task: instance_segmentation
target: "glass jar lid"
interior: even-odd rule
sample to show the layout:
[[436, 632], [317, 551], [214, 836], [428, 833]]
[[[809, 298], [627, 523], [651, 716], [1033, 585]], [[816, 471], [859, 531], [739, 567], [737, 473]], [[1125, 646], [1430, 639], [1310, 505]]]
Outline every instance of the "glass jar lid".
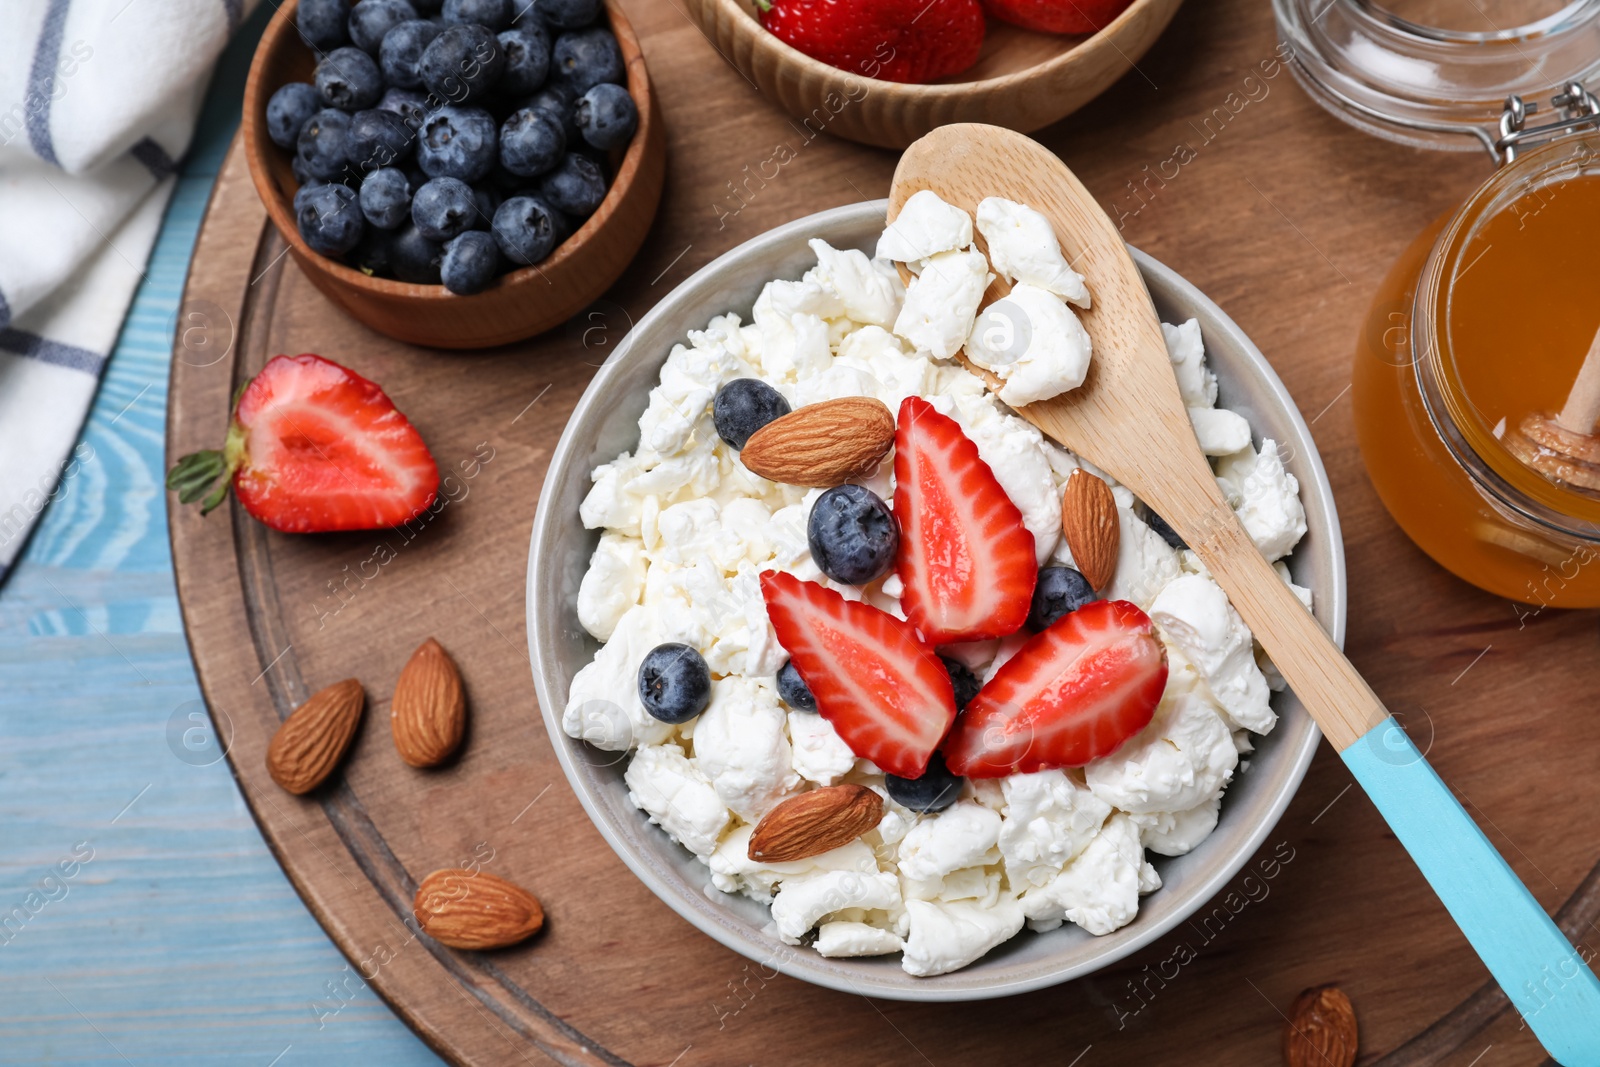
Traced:
[[[1600, 87], [1600, 0], [1296, 0], [1273, 0], [1280, 37], [1292, 52], [1289, 66], [1309, 94], [1332, 113], [1357, 127], [1388, 140], [1430, 149], [1468, 151], [1484, 148], [1502, 162], [1503, 117], [1511, 97], [1530, 102], [1524, 109], [1529, 115], [1566, 93], [1573, 82]], [[1555, 109], [1566, 110], [1566, 103], [1557, 99]]]

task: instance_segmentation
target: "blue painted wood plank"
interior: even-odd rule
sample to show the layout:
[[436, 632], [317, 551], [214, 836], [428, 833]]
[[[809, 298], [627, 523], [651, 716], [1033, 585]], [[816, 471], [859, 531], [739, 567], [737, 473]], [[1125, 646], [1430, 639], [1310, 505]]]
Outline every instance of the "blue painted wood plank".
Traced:
[[196, 230], [235, 124], [249, 55], [272, 6], [264, 3], [225, 56], [156, 247], [82, 437], [91, 454], [48, 512], [0, 597], [0, 1005], [0, 1063], [123, 1064], [346, 1064], [358, 1056], [401, 1066], [441, 1062], [358, 979], [304, 907], [263, 843], [226, 767], [190, 728], [201, 706], [171, 576], [161, 479], [170, 337]]

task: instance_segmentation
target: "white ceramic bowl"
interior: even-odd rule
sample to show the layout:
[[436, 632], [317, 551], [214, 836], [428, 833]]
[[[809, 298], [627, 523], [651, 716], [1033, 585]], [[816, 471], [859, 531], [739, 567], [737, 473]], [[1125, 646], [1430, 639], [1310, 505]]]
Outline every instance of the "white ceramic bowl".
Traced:
[[[785, 946], [771, 933], [767, 906], [710, 888], [708, 869], [629, 803], [623, 777], [627, 754], [602, 751], [565, 735], [560, 722], [572, 678], [598, 648], [576, 617], [576, 593], [599, 534], [584, 528], [577, 514], [595, 466], [637, 446], [637, 423], [671, 346], [721, 312], [748, 313], [766, 280], [798, 277], [815, 261], [805, 241], [818, 236], [837, 247], [872, 250], [884, 224], [886, 201], [841, 206], [792, 222], [739, 245], [683, 282], [636, 325], [596, 375], [578, 404], [552, 457], [534, 521], [527, 584], [528, 631], [534, 679], [548, 734], [568, 780], [605, 840], [649, 888], [687, 920], [729, 948], [794, 977], [837, 990], [893, 999], [933, 1001], [981, 999], [1033, 990], [1083, 976], [1121, 959], [1171, 930], [1223, 889], [1262, 844], [1289, 803], [1319, 744], [1320, 733], [1299, 702], [1287, 692], [1273, 698], [1280, 720], [1227, 790], [1217, 830], [1188, 856], [1154, 859], [1164, 886], [1143, 900], [1136, 921], [1108, 936], [1094, 937], [1070, 925], [1046, 934], [1024, 932], [963, 970], [931, 978], [912, 978], [900, 968], [898, 956], [827, 960], [808, 948]], [[1135, 250], [1134, 255], [1164, 322], [1198, 318], [1224, 405], [1248, 418], [1257, 441], [1269, 436], [1284, 446], [1288, 468], [1299, 480], [1310, 530], [1288, 562], [1297, 582], [1314, 590], [1317, 618], [1342, 643], [1347, 599], [1342, 544], [1330, 486], [1309, 432], [1294, 403], [1264, 357], [1222, 310], [1174, 272]]]

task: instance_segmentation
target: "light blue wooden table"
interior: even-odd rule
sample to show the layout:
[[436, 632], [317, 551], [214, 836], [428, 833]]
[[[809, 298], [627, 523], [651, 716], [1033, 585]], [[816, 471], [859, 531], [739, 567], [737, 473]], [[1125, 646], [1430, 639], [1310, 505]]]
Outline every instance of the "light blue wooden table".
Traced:
[[205, 202], [235, 126], [249, 56], [272, 5], [263, 4], [223, 59], [148, 270], [116, 348], [84, 435], [95, 455], [50, 508], [0, 596], [0, 913], [26, 916], [0, 925], [0, 1063], [169, 1064], [177, 1063], [346, 1064], [359, 1059], [399, 1067], [440, 1062], [368, 988], [359, 991], [336, 1016], [318, 1019], [332, 985], [349, 979], [344, 959], [307, 911], [264, 845], [226, 765], [190, 714], [203, 711], [174, 590], [163, 499], [164, 427], [173, 320]]

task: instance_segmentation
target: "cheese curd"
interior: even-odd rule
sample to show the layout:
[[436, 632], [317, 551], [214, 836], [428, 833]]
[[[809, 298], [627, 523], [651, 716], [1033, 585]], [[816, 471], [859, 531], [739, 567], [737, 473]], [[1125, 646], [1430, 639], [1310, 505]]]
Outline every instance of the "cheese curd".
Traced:
[[911, 196], [902, 207], [895, 220], [888, 225], [876, 246], [875, 259], [906, 263], [914, 273], [921, 270], [925, 262], [939, 253], [968, 248], [973, 242], [973, 220], [966, 212], [947, 203], [930, 190], [921, 190]]
[[907, 288], [904, 303], [894, 323], [894, 332], [918, 349], [945, 360], [962, 349], [971, 335], [979, 303], [992, 278], [984, 255], [974, 251], [949, 251], [939, 253], [928, 259], [921, 272]]
[[1049, 220], [1035, 209], [1003, 198], [989, 197], [979, 203], [976, 214], [977, 229], [984, 237], [995, 271], [1015, 284], [1037, 287], [1085, 309], [1091, 307], [1091, 298], [1082, 275], [1073, 270], [1065, 260]]
[[973, 362], [989, 370], [1003, 381], [998, 398], [1014, 408], [1052, 397], [1083, 384], [1091, 359], [1091, 339], [1070, 308], [1049, 290], [1027, 283], [1018, 283], [1008, 296], [987, 307], [971, 329], [966, 351]]
[[[749, 318], [721, 314], [669, 352], [641, 419], [637, 446], [596, 468], [579, 517], [600, 535], [577, 594], [578, 623], [602, 645], [571, 682], [562, 722], [565, 732], [628, 761], [624, 776], [630, 803], [707, 866], [712, 888], [770, 904], [774, 937], [833, 958], [898, 954], [905, 972], [933, 976], [966, 966], [1028, 926], [1042, 932], [1069, 922], [1097, 936], [1127, 925], [1161, 879], [1145, 855], [1180, 856], [1197, 847], [1216, 826], [1223, 794], [1257, 735], [1274, 728], [1268, 680], [1276, 677], [1243, 622], [1194, 553], [1167, 544], [1127, 487], [1046, 439], [1011, 408], [1078, 386], [1093, 360], [1088, 338], [1064, 299], [1088, 307], [1089, 293], [1067, 263], [1043, 214], [994, 197], [979, 206], [977, 225], [1031, 330], [1018, 342], [999, 335], [996, 315], [976, 316], [992, 262], [973, 248], [973, 218], [927, 192], [913, 196], [878, 244], [876, 257], [811, 240], [817, 263], [799, 279], [769, 282]], [[966, 782], [956, 803], [938, 813], [917, 813], [889, 799], [881, 770], [855, 755], [826, 718], [782, 704], [774, 677], [787, 658], [766, 616], [758, 575], [781, 570], [902, 617], [898, 575], [855, 588], [826, 578], [810, 557], [806, 519], [821, 490], [779, 485], [751, 473], [716, 432], [710, 409], [718, 388], [736, 377], [761, 377], [796, 407], [841, 396], [873, 396], [892, 409], [919, 395], [959, 423], [1032, 533], [1039, 565], [1073, 564], [1060, 524], [1064, 482], [1079, 468], [1107, 479], [1118, 507], [1120, 543], [1115, 575], [1103, 594], [1147, 610], [1169, 657], [1168, 685], [1150, 725], [1112, 754], [1082, 767]], [[1274, 441], [1255, 442], [1244, 418], [1220, 407], [1197, 321], [1163, 327], [1173, 368], [1203, 451], [1212, 456], [1219, 484], [1260, 551], [1274, 561], [1291, 551], [1307, 528], [1297, 485]], [[773, 863], [749, 859], [750, 836], [763, 814], [804, 790], [849, 782], [886, 796], [878, 826], [843, 847], [801, 861]], [[651, 718], [640, 699], [636, 676], [645, 654], [667, 640], [698, 649], [713, 674], [710, 702], [699, 716], [677, 727]], [[1029, 640], [1025, 632], [939, 649], [986, 681]], [[951, 357], [963, 349], [1003, 380], [998, 397]], [[892, 456], [859, 481], [887, 501], [894, 491]], [[917, 277], [902, 286], [894, 261], [910, 266]]]

